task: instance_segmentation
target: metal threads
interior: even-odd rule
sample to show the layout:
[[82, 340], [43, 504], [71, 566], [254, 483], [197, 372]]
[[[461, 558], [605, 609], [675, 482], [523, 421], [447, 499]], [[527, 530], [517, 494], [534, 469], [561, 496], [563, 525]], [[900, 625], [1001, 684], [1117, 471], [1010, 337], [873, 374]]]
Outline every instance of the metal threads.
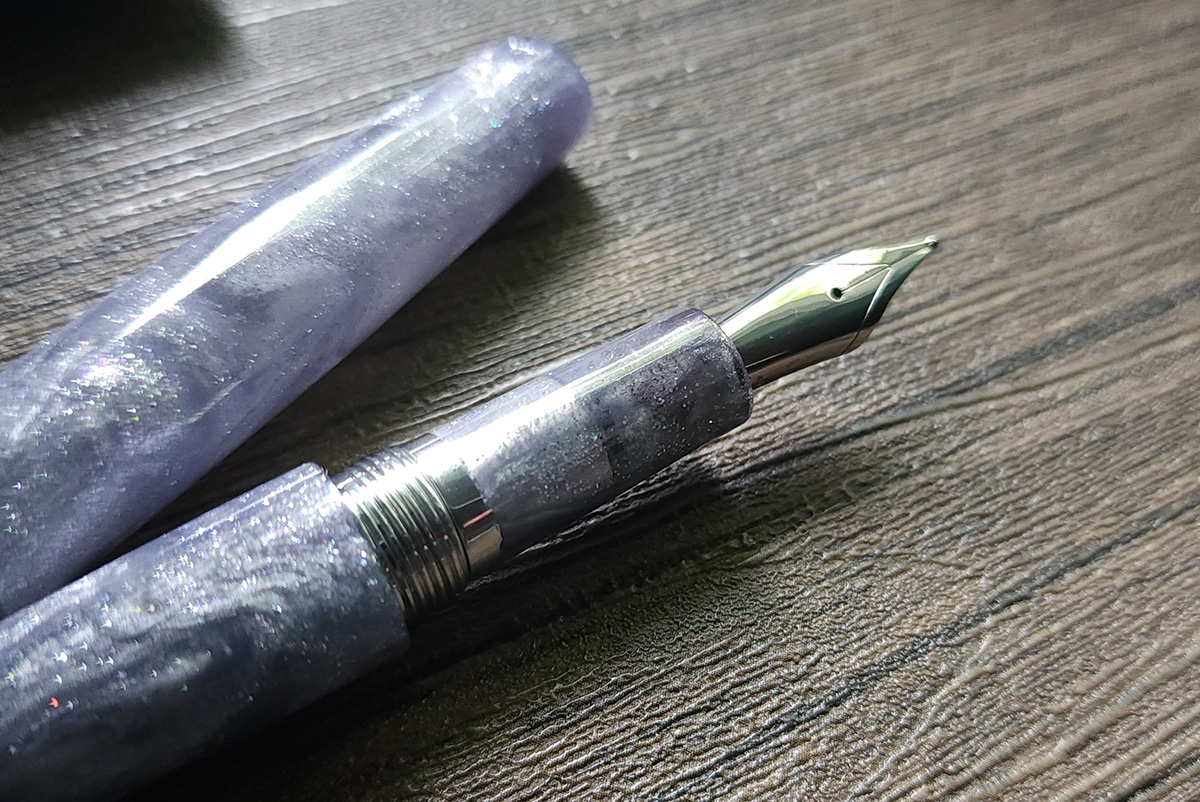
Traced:
[[365, 535], [374, 547], [391, 580], [409, 621], [420, 614], [446, 606], [458, 596], [471, 577], [465, 542], [450, 509], [433, 483], [405, 448], [393, 447], [363, 459], [335, 477], [334, 481]]

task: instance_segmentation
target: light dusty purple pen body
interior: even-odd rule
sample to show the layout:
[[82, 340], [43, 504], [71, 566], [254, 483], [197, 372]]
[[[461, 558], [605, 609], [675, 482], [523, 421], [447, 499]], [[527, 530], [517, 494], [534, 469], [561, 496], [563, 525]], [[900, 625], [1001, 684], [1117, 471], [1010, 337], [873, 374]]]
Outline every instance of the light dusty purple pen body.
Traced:
[[571, 360], [407, 443], [377, 452], [332, 478], [314, 464], [304, 465], [131, 552], [0, 622], [0, 722], [0, 798], [71, 802], [112, 797], [276, 719], [378, 666], [404, 648], [409, 624], [454, 599], [467, 583], [748, 419], [754, 388], [796, 370], [849, 352], [865, 342], [896, 290], [935, 245], [927, 239], [890, 247], [859, 249], [808, 264], [719, 323], [695, 309], [661, 318]]
[[79, 576], [332, 367], [477, 238], [562, 159], [585, 128], [590, 112], [589, 89], [574, 64], [551, 44], [511, 37], [473, 57], [456, 71], [405, 100], [170, 253], [0, 373], [0, 616], [12, 613]]

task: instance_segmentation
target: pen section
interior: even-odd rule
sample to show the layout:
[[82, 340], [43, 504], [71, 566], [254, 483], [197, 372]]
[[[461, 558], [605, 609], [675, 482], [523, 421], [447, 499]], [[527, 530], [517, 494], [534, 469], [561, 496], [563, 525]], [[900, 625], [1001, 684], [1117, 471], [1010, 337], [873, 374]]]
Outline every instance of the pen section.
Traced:
[[598, 347], [508, 393], [470, 411], [432, 432], [465, 466], [494, 515], [501, 534], [500, 559], [506, 559], [549, 536], [706, 443], [745, 422], [751, 412], [752, 392], [750, 381], [736, 348], [717, 324], [698, 310], [688, 310], [653, 322]]
[[397, 655], [406, 644], [407, 631], [400, 605], [370, 545], [363, 539], [334, 485], [319, 467], [309, 464], [294, 470], [157, 539], [0, 623], [0, 799], [54, 801], [115, 797], [190, 760], [213, 747], [304, 706]]

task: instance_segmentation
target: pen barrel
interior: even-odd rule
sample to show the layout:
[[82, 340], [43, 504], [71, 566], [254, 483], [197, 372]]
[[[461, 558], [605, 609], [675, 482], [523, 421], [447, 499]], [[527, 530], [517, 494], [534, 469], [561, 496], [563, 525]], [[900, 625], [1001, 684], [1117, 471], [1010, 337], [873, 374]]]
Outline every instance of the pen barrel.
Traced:
[[10, 613], [80, 575], [342, 358], [481, 234], [560, 161], [586, 125], [590, 103], [586, 84], [571, 61], [551, 45], [512, 38], [475, 56], [460, 69], [407, 99], [167, 255], [0, 374], [0, 613]]
[[334, 478], [389, 571], [410, 617], [447, 602], [472, 578], [546, 538], [713, 439], [743, 423], [750, 414], [753, 388], [736, 348], [714, 320], [692, 309], [643, 326], [468, 412], [410, 444], [383, 451]]
[[0, 622], [0, 799], [48, 802], [103, 799], [121, 795], [220, 745], [289, 713], [377, 667], [406, 646], [404, 614], [384, 572], [333, 483], [320, 468], [309, 463], [145, 545]]

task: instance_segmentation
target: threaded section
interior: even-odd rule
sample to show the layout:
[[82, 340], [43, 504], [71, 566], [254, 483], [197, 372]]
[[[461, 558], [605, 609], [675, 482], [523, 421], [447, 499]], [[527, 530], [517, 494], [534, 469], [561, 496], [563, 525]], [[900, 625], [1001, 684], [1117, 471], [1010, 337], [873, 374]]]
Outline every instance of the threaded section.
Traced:
[[374, 547], [391, 580], [409, 619], [451, 603], [466, 585], [470, 575], [466, 548], [462, 535], [441, 495], [410, 454], [402, 448], [394, 447], [365, 458], [335, 477], [334, 481], [365, 535]]

